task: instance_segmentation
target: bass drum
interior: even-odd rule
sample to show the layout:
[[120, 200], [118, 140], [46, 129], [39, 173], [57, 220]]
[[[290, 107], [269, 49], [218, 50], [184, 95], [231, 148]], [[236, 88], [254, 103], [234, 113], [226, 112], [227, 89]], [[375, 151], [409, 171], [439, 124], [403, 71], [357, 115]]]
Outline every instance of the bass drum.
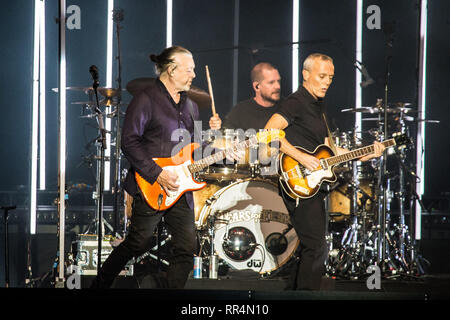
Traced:
[[215, 221], [214, 228], [214, 248], [218, 256], [232, 268], [238, 270], [250, 269], [261, 274], [269, 274], [287, 263], [297, 249], [299, 242], [297, 235], [290, 224], [289, 214], [279, 193], [277, 184], [270, 180], [258, 179], [248, 179], [235, 182], [221, 189], [212, 196], [210, 200], [206, 202], [200, 214], [199, 223], [206, 221], [208, 217], [213, 216]]

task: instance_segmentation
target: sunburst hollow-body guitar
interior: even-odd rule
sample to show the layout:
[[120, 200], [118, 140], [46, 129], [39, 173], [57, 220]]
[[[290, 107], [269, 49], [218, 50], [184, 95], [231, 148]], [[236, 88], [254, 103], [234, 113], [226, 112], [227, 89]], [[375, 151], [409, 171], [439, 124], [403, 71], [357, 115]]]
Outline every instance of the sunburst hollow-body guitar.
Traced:
[[[335, 167], [342, 163], [360, 158], [374, 152], [374, 145], [364, 147], [339, 155], [335, 155], [331, 149], [327, 145], [321, 144], [312, 153], [300, 147], [295, 147], [298, 149], [315, 157], [320, 160], [320, 165], [316, 170], [312, 171], [307, 169], [297, 161], [286, 154], [281, 153], [279, 159], [279, 167], [278, 165], [280, 183], [285, 193], [294, 199], [305, 199], [313, 197], [319, 190], [323, 182], [327, 182], [332, 183], [336, 181], [337, 177], [334, 171]], [[411, 142], [406, 135], [395, 133], [392, 139], [381, 142], [386, 148], [396, 146], [403, 146]]]

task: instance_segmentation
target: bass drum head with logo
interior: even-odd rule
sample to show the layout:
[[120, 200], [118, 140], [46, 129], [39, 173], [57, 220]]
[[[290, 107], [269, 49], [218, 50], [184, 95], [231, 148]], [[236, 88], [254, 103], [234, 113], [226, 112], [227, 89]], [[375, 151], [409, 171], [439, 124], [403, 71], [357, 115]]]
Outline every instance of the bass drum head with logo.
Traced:
[[279, 193], [277, 184], [269, 180], [257, 179], [247, 179], [247, 180], [235, 182], [221, 189], [213, 196], [211, 201], [204, 206], [199, 218], [204, 221], [209, 215], [214, 215], [215, 221], [214, 248], [219, 257], [235, 270], [252, 270], [261, 274], [273, 272], [288, 262], [298, 246], [299, 241], [294, 229], [290, 225], [289, 214]]

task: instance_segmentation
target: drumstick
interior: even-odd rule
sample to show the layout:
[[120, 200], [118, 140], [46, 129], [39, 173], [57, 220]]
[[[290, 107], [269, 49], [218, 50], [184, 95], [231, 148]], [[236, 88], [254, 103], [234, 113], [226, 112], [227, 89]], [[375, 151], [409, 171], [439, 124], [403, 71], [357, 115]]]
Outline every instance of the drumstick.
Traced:
[[208, 65], [205, 66], [206, 70], [206, 74], [208, 85], [209, 92], [211, 100], [211, 104], [212, 112], [213, 116], [216, 116], [215, 106], [213, 93], [212, 88], [209, 71]]

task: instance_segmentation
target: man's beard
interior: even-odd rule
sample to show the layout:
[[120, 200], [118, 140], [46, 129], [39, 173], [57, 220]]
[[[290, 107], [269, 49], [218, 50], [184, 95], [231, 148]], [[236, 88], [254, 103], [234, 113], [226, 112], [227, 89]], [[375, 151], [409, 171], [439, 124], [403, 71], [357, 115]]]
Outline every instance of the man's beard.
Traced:
[[273, 104], [277, 103], [280, 99], [280, 95], [278, 92], [278, 98], [273, 98], [271, 97], [275, 94], [273, 93], [270, 95], [261, 94], [261, 98], [266, 101]]

